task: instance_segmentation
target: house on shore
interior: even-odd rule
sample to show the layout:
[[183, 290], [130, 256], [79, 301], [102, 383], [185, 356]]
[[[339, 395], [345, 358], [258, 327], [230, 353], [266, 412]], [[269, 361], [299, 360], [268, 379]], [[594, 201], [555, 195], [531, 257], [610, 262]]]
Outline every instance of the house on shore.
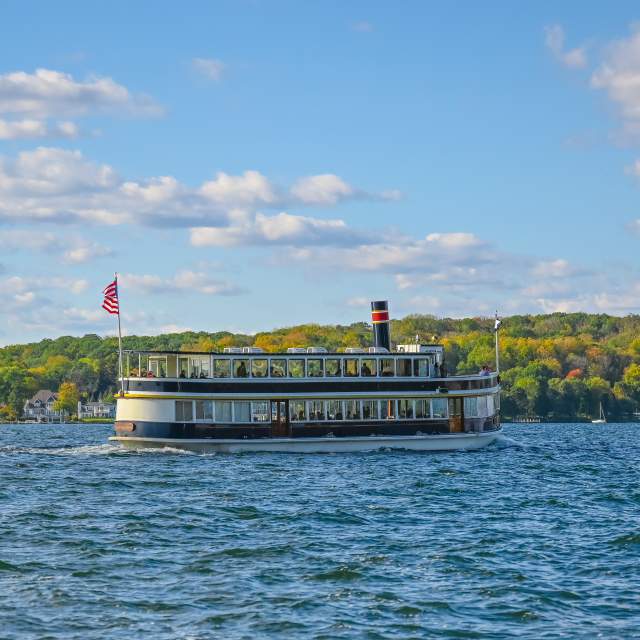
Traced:
[[61, 412], [54, 410], [54, 404], [58, 397], [58, 394], [49, 390], [39, 390], [32, 398], [25, 401], [23, 409], [23, 418], [27, 420], [34, 420], [40, 422], [59, 422], [61, 419]]
[[78, 404], [77, 413], [78, 419], [94, 418], [101, 419], [115, 419], [116, 407], [115, 403], [97, 402], [85, 402], [79, 401]]

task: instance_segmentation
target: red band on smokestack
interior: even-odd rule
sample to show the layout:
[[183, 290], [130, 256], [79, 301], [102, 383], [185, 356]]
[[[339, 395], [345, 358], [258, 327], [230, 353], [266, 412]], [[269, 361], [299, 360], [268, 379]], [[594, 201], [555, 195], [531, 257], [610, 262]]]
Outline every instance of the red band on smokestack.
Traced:
[[372, 311], [372, 323], [386, 322], [390, 321], [389, 320], [389, 314], [387, 309], [382, 311]]

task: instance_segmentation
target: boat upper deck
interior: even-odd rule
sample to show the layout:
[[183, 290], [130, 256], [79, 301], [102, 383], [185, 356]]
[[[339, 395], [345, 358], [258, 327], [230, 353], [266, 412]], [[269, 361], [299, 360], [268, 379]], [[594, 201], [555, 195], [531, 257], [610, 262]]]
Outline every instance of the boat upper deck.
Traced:
[[492, 387], [498, 384], [496, 373], [473, 374], [450, 376], [447, 371], [444, 356], [444, 348], [440, 345], [409, 345], [411, 350], [389, 352], [385, 350], [349, 349], [343, 352], [329, 352], [321, 348], [293, 349], [278, 353], [268, 353], [252, 348], [226, 350], [221, 353], [165, 351], [125, 351], [124, 378], [158, 378], [197, 381], [209, 380], [241, 382], [277, 381], [281, 383], [309, 381], [338, 382], [354, 381], [387, 382], [398, 379], [408, 382], [414, 380], [446, 381], [446, 387], [458, 389]]

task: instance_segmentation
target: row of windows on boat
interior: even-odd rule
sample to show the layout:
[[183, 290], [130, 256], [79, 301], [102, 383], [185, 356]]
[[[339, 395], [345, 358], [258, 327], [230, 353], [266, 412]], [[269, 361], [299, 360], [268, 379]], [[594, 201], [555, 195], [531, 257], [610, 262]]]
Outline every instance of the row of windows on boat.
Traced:
[[[293, 422], [359, 420], [376, 420], [445, 419], [449, 417], [449, 403], [455, 401], [444, 398], [425, 399], [421, 398], [410, 399], [356, 400], [289, 400], [289, 419]], [[271, 421], [276, 418], [271, 412], [272, 407], [275, 413], [276, 402], [262, 401], [240, 401], [176, 400], [175, 405], [175, 419], [179, 422], [262, 423]], [[464, 416], [469, 417], [490, 417], [499, 409], [499, 399], [497, 394], [464, 398]], [[452, 404], [451, 415], [456, 412]]]
[[[235, 358], [201, 358], [178, 358], [177, 369], [177, 377], [173, 371], [169, 371], [169, 377], [200, 379], [213, 378], [270, 378], [367, 377], [413, 377], [444, 377], [446, 373], [444, 366], [432, 361], [428, 358]], [[149, 358], [148, 369], [129, 369], [129, 375], [133, 377], [167, 377], [167, 361]]]

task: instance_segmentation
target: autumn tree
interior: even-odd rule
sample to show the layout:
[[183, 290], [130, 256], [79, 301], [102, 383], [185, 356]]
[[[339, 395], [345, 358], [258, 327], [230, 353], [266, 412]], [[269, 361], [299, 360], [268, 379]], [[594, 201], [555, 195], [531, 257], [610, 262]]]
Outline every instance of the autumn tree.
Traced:
[[58, 397], [54, 404], [54, 410], [63, 412], [63, 415], [72, 415], [77, 411], [77, 407], [80, 396], [78, 389], [75, 383], [71, 382], [63, 382], [60, 386], [58, 393]]

